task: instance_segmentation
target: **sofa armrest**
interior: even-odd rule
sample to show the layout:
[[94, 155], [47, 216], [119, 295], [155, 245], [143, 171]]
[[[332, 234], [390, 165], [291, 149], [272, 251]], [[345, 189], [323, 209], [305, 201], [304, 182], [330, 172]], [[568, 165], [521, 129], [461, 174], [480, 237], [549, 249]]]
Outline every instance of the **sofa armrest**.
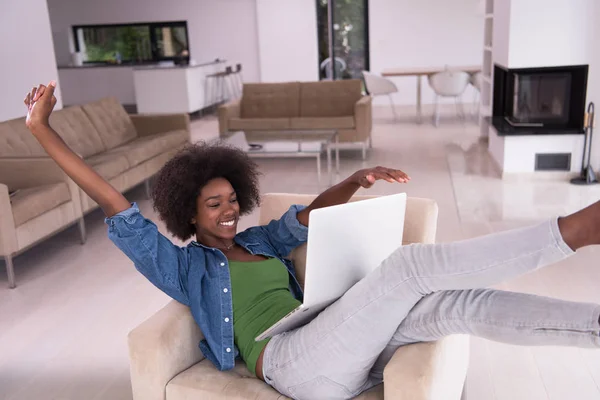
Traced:
[[241, 99], [237, 99], [227, 103], [219, 107], [218, 111], [219, 123], [219, 132], [221, 137], [222, 137], [229, 132], [229, 128], [228, 123], [229, 119], [234, 118], [241, 118]]
[[203, 339], [203, 335], [194, 320], [188, 307], [172, 300], [163, 308], [130, 332], [128, 336], [131, 381], [134, 400], [164, 400], [167, 383], [181, 372], [200, 361], [204, 358], [198, 346], [199, 342]]
[[46, 157], [16, 157], [14, 158], [0, 158], [0, 182], [8, 186], [11, 190], [20, 189], [25, 189], [47, 184], [63, 182], [68, 182], [69, 179], [52, 158]]
[[357, 132], [359, 137], [365, 140], [370, 137], [372, 129], [372, 96], [363, 96], [355, 105], [355, 123]]
[[76, 184], [58, 165], [54, 160], [48, 157], [19, 157], [17, 158], [0, 158], [0, 182], [6, 185], [10, 190], [25, 189], [48, 184], [63, 182], [67, 183], [76, 216], [82, 216], [80, 189]]
[[129, 115], [139, 137], [143, 137], [176, 130], [186, 130], [189, 134], [190, 130], [190, 119], [188, 114], [183, 113], [179, 114], [149, 114]]
[[384, 396], [386, 399], [405, 400], [457, 400], [461, 399], [467, 373], [469, 358], [469, 345], [470, 341], [468, 335], [452, 335], [435, 342], [419, 343], [400, 347], [396, 352], [384, 370]]
[[0, 183], [0, 256], [9, 255], [17, 251], [17, 241], [15, 231], [15, 227], [10, 200], [8, 187], [4, 184]]

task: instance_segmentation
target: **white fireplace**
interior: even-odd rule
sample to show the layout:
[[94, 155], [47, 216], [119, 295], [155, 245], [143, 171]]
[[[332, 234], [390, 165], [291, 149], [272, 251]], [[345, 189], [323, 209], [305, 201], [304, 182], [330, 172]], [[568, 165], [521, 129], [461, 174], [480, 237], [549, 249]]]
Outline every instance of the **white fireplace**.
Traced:
[[559, 135], [561, 134], [544, 135], [500, 136], [495, 128], [491, 125], [489, 137], [489, 152], [500, 168], [503, 177], [508, 177], [515, 174], [556, 172], [556, 170], [540, 170], [539, 159], [554, 159], [562, 160], [566, 157], [570, 158], [568, 169], [561, 172], [577, 174], [581, 171], [584, 140], [584, 136], [571, 134]]

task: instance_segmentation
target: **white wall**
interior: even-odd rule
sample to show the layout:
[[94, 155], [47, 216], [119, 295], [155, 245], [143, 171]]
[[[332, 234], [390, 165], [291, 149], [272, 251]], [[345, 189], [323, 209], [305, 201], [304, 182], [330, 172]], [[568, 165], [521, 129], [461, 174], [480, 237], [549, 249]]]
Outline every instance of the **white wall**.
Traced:
[[[387, 68], [400, 67], [415, 67], [477, 65], [482, 64], [483, 52], [483, 12], [479, 0], [370, 0], [369, 5], [370, 50], [371, 72], [378, 73]], [[416, 104], [416, 81], [414, 77], [394, 78], [400, 92], [394, 99], [401, 104]], [[424, 81], [422, 103], [433, 103], [433, 92]], [[464, 97], [464, 101], [472, 100], [471, 87]]]
[[492, 19], [493, 29], [492, 44], [493, 50], [492, 55], [493, 59], [492, 66], [492, 75], [493, 73], [493, 64], [497, 63], [508, 68], [509, 60], [510, 29], [511, 7], [511, 0], [494, 0], [493, 15], [493, 21]]
[[261, 82], [314, 81], [319, 80], [318, 67], [318, 44], [316, 14], [316, 1], [310, 0], [256, 0], [260, 68], [261, 72]]
[[[587, 100], [595, 102], [596, 108], [596, 121], [595, 136], [593, 145], [592, 164], [597, 172], [600, 170], [600, 47], [596, 40], [592, 39], [588, 44], [588, 48], [591, 54], [590, 59], [590, 66], [588, 80], [588, 85]], [[593, 2], [595, 7], [588, 18], [594, 21], [594, 29], [592, 38], [600, 38], [600, 25], [598, 22], [600, 19], [600, 2], [593, 0], [589, 0]]]
[[[600, 16], [600, 3], [596, 0], [554, 0], [550, 3], [546, 0], [512, 0], [510, 7], [508, 68], [589, 64], [589, 73], [587, 93], [587, 102], [594, 101], [598, 106], [596, 125], [600, 127], [600, 47], [596, 39], [600, 37], [600, 27], [598, 23]], [[597, 171], [600, 167], [600, 133], [596, 132], [593, 151], [592, 164]]]
[[[2, 77], [2, 94], [0, 98], [0, 121], [21, 117], [27, 113], [23, 101], [27, 92], [35, 85], [42, 83], [46, 84], [51, 80], [58, 80], [55, 61], [54, 50], [51, 36], [47, 5], [45, 0], [29, 0], [9, 1], [2, 1], [0, 16], [0, 30], [2, 61], [0, 65], [0, 77]], [[56, 93], [58, 100], [56, 109], [62, 108], [60, 84]]]
[[510, 18], [509, 68], [525, 68], [529, 67], [586, 64], [591, 63], [591, 43], [598, 41], [593, 36], [593, 29], [596, 24], [593, 11], [597, 0], [543, 0], [514, 0], [511, 3]]
[[260, 77], [258, 57], [257, 24], [255, 0], [176, 0], [171, 2], [163, 0], [48, 0], [48, 3], [58, 65], [66, 65], [70, 64], [70, 46], [69, 39], [72, 26], [80, 24], [98, 24], [187, 20], [191, 58], [199, 63], [213, 60], [217, 58], [226, 59], [231, 62], [241, 62], [244, 69], [243, 73], [245, 81], [257, 81]]

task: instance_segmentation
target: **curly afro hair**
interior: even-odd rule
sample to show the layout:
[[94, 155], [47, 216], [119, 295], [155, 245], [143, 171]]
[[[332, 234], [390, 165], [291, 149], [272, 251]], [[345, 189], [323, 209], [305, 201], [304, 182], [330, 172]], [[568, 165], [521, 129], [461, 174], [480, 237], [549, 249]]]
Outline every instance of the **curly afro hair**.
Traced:
[[194, 226], [190, 222], [197, 214], [197, 199], [202, 188], [211, 180], [217, 178], [224, 178], [229, 181], [236, 193], [241, 215], [248, 214], [260, 205], [259, 174], [256, 163], [250, 159], [244, 151], [219, 142], [210, 144], [201, 142], [186, 146], [168, 162], [164, 166], [159, 172], [153, 188], [152, 197], [155, 210], [166, 224], [167, 229], [175, 236], [184, 241], [193, 236], [196, 231]]

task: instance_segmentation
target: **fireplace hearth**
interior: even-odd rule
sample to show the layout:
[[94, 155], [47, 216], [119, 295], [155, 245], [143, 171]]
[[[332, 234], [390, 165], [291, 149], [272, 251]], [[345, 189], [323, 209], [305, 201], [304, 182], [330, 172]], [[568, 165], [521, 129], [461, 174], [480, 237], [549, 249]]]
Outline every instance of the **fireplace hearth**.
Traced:
[[588, 69], [587, 65], [552, 67], [509, 69], [496, 64], [494, 68], [492, 123], [499, 135], [520, 135], [583, 134]]

